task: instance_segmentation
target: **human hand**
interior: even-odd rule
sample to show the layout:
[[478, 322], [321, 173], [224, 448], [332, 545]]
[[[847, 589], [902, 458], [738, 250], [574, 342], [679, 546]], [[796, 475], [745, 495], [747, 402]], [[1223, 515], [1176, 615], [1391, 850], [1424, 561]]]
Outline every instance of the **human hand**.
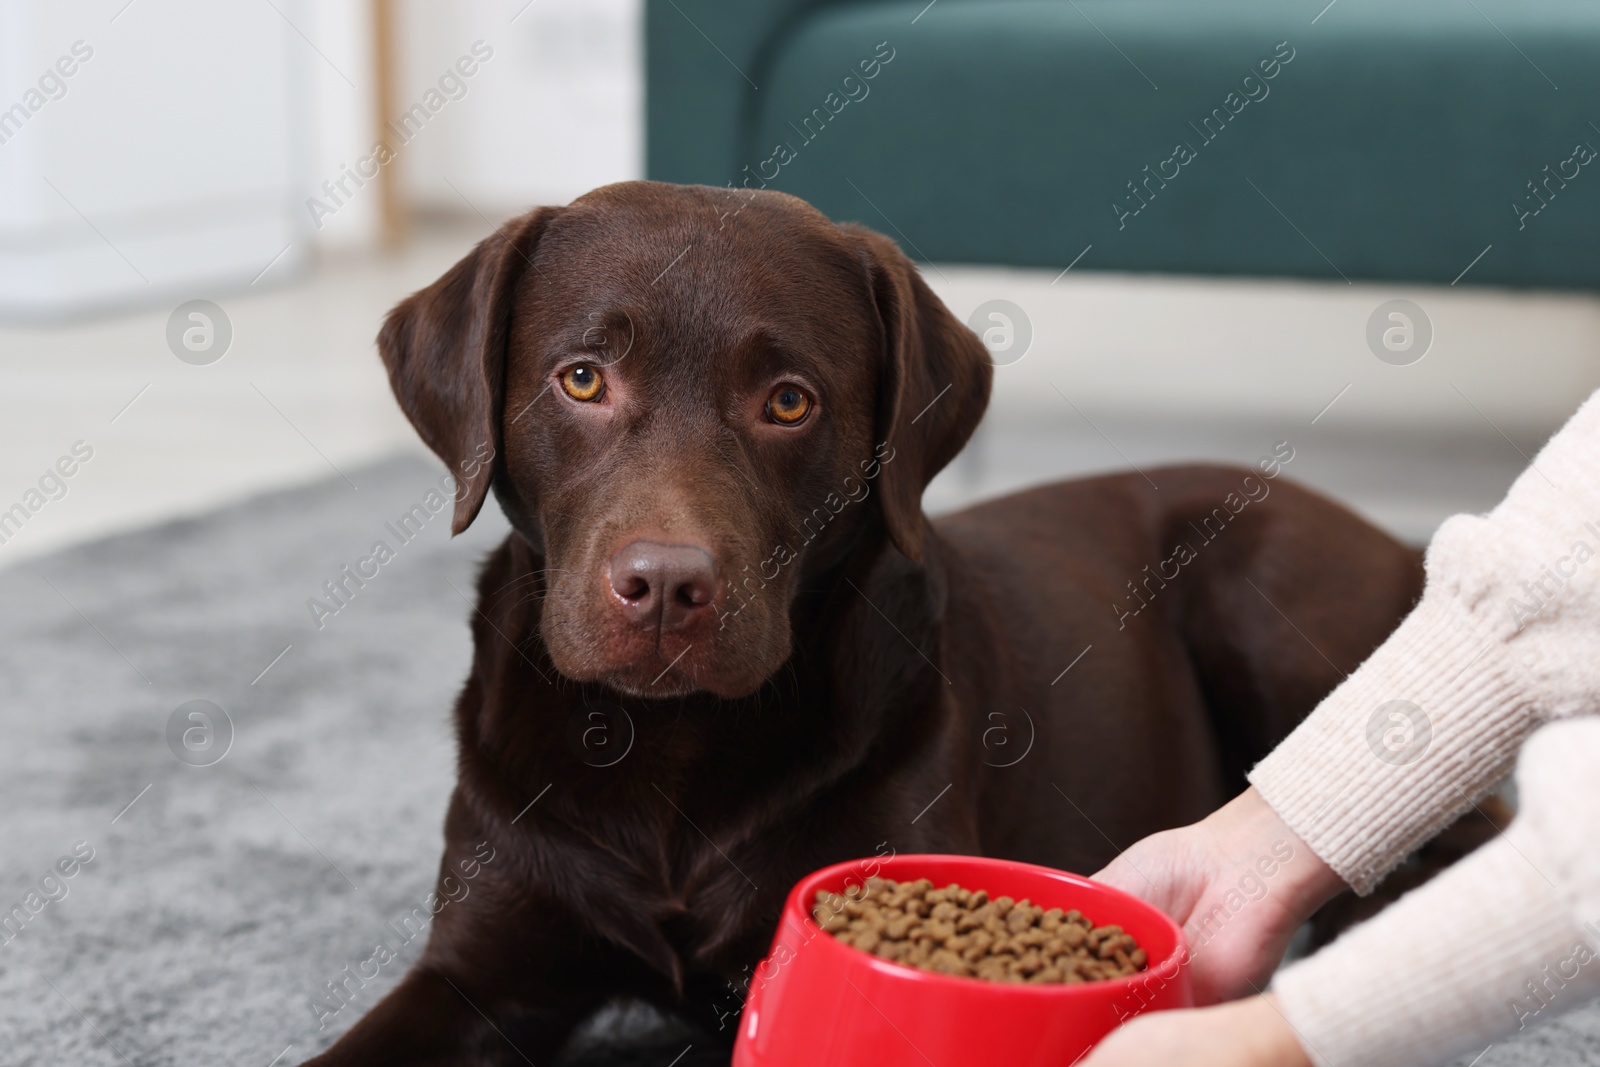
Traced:
[[1134, 894], [1161, 909], [1185, 927], [1196, 1004], [1206, 1005], [1258, 992], [1280, 960], [1296, 929], [1320, 906], [1344, 888], [1344, 884], [1280, 818], [1252, 787], [1200, 822], [1150, 836], [1132, 845], [1094, 878]]
[[1270, 994], [1209, 1008], [1154, 1012], [1139, 1016], [1104, 1039], [1082, 1063], [1082, 1067], [1147, 1067], [1154, 1063], [1167, 1067], [1311, 1067], [1311, 1061]]

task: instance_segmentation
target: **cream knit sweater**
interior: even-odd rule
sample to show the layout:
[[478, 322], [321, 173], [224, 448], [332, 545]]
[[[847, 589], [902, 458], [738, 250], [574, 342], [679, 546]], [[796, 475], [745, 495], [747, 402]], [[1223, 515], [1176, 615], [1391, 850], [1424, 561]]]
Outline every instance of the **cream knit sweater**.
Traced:
[[1428, 551], [1426, 594], [1398, 630], [1249, 776], [1272, 807], [1334, 871], [1362, 894], [1397, 864], [1516, 768], [1521, 812], [1502, 836], [1324, 950], [1280, 972], [1273, 984], [1281, 1010], [1318, 1067], [1410, 1067], [1479, 1052], [1504, 1037], [1600, 995], [1600, 718], [1600, 552], [1600, 397], [1597, 392], [1543, 449], [1500, 505], [1486, 516], [1457, 515], [1441, 526]]

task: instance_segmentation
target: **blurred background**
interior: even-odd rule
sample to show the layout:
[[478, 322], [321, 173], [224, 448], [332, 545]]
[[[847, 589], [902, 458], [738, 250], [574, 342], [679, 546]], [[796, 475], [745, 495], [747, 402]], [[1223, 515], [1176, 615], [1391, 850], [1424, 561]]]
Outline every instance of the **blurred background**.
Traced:
[[[576, 0], [330, 0], [213, 4], [167, 0], [50, 5], [11, 0], [0, 6], [0, 320], [0, 495], [8, 507], [74, 439], [91, 441], [97, 456], [66, 494], [0, 545], [0, 564], [128, 526], [195, 511], [416, 446], [386, 392], [371, 342], [382, 313], [510, 215], [629, 177], [783, 188], [897, 238], [952, 308], [1006, 344], [990, 421], [969, 454], [932, 489], [931, 509], [1063, 474], [1201, 456], [1248, 461], [1282, 438], [1304, 448], [1291, 471], [1416, 542], [1453, 510], [1490, 506], [1543, 439], [1599, 381], [1595, 238], [1600, 200], [1574, 146], [1595, 142], [1592, 4], [1430, 0], [1395, 11], [1375, 2], [944, 0], [923, 4]], [[211, 300], [231, 329], [227, 348], [173, 357], [167, 320], [193, 299]], [[1396, 298], [1424, 314], [1425, 354], [1373, 355], [1368, 320]], [[1007, 299], [1020, 333], [979, 306]]]
[[[200, 510], [415, 446], [415, 437], [392, 401], [372, 344], [383, 313], [407, 293], [430, 282], [499, 222], [538, 203], [564, 202], [600, 184], [642, 175], [643, 99], [639, 8], [624, 0], [533, 4], [261, 0], [250, 4], [136, 0], [71, 6], [6, 0], [0, 38], [6, 112], [0, 112], [0, 375], [0, 496], [8, 507], [76, 438], [89, 441], [97, 454], [63, 497], [0, 547], [0, 563], [122, 528]], [[194, 298], [212, 301], [232, 331], [224, 352], [220, 334], [182, 363], [167, 342], [168, 319]], [[66, 77], [54, 65], [83, 53]], [[381, 168], [373, 148], [388, 145]]]
[[[594, 0], [82, 0], [0, 0], [0, 596], [0, 715], [14, 744], [0, 750], [0, 916], [79, 838], [100, 850], [72, 893], [0, 934], [0, 1043], [17, 1063], [299, 1062], [366, 1009], [394, 975], [329, 992], [390, 916], [427, 893], [451, 771], [445, 713], [467, 661], [466, 598], [476, 560], [505, 530], [497, 513], [452, 544], [438, 522], [323, 627], [308, 602], [438, 478], [439, 469], [396, 409], [372, 343], [382, 315], [513, 214], [633, 177], [786, 190], [897, 239], [952, 310], [986, 338], [997, 364], [994, 404], [979, 436], [927, 493], [931, 512], [1053, 478], [1196, 459], [1249, 463], [1289, 442], [1289, 472], [1419, 545], [1449, 513], [1490, 508], [1547, 437], [1600, 382], [1600, 6], [1584, 0]], [[194, 699], [208, 707], [201, 755], [185, 740]]]

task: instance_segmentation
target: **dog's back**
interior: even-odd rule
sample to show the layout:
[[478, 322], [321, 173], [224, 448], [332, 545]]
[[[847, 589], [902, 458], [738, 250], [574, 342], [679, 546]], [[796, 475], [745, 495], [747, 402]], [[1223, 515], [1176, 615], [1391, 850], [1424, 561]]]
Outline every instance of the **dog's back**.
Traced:
[[[946, 655], [956, 661], [977, 656], [991, 661], [994, 684], [984, 716], [982, 830], [985, 851], [1089, 873], [1147, 833], [1200, 818], [1244, 787], [1243, 775], [1394, 630], [1421, 592], [1421, 556], [1345, 509], [1279, 476], [1282, 467], [1265, 464], [1257, 469], [1185, 466], [1066, 482], [1019, 493], [942, 518], [934, 526], [954, 558]], [[993, 647], [974, 647], [986, 631]]]

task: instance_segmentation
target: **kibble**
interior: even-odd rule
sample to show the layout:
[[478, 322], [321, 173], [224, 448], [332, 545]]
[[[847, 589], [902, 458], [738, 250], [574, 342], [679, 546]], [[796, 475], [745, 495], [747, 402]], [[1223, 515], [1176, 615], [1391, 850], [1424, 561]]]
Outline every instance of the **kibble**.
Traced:
[[1035, 984], [1077, 984], [1125, 977], [1146, 968], [1147, 953], [1118, 925], [1097, 926], [1078, 910], [1046, 909], [1029, 902], [967, 889], [952, 883], [940, 890], [928, 878], [904, 883], [876, 877], [848, 887], [844, 893], [817, 892], [812, 915], [821, 928], [843, 943], [891, 961], [926, 971], [994, 981]]

